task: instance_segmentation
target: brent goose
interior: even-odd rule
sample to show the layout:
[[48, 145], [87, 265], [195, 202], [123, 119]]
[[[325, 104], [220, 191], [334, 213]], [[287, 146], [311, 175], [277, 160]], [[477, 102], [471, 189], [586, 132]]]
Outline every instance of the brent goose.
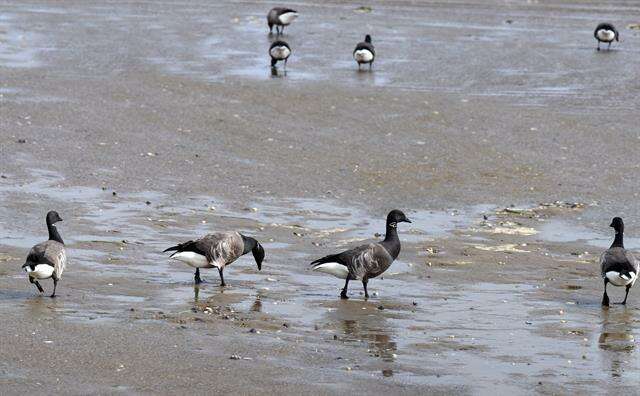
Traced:
[[243, 255], [252, 252], [257, 264], [258, 270], [260, 270], [265, 254], [264, 250], [260, 243], [254, 238], [245, 236], [237, 232], [223, 232], [209, 234], [195, 241], [190, 241], [168, 248], [163, 252], [176, 251], [170, 258], [183, 262], [196, 269], [194, 278], [196, 285], [202, 282], [199, 271], [200, 268], [211, 268], [215, 267], [218, 269], [221, 281], [221, 286], [226, 286], [223, 275], [224, 268]]
[[278, 61], [284, 61], [284, 69], [286, 69], [287, 60], [291, 53], [290, 47], [287, 42], [280, 40], [276, 40], [278, 41], [273, 42], [269, 49], [269, 53], [271, 57], [271, 64], [272, 68], [275, 68]]
[[367, 34], [365, 37], [365, 41], [357, 44], [353, 52], [353, 56], [357, 63], [360, 71], [361, 64], [369, 64], [369, 69], [371, 69], [373, 63], [375, 58], [375, 52], [374, 47], [372, 44], [371, 36]]
[[601, 270], [601, 274], [604, 280], [604, 292], [602, 302], [602, 306], [609, 306], [609, 299], [606, 289], [608, 283], [618, 286], [626, 286], [625, 298], [620, 304], [626, 304], [629, 290], [634, 284], [637, 278], [640, 267], [640, 263], [633, 255], [633, 254], [624, 248], [623, 239], [624, 225], [623, 220], [619, 217], [614, 217], [610, 225], [615, 231], [615, 238], [610, 248], [603, 253], [600, 258]]
[[294, 20], [298, 17], [297, 11], [288, 8], [280, 7], [276, 7], [271, 9], [267, 15], [267, 19], [268, 25], [270, 29], [270, 35], [272, 32], [273, 26], [276, 25], [276, 31], [277, 35], [283, 34], [285, 26], [287, 26]]
[[381, 242], [362, 245], [338, 254], [326, 256], [311, 263], [313, 270], [330, 274], [342, 279], [347, 279], [340, 296], [343, 299], [347, 299], [347, 288], [350, 280], [361, 280], [364, 288], [365, 298], [368, 298], [367, 285], [369, 279], [374, 278], [385, 272], [399, 255], [401, 247], [397, 232], [397, 222], [411, 222], [401, 210], [392, 210], [387, 217], [385, 239]]
[[608, 43], [607, 51], [609, 50], [612, 42], [614, 41], [619, 41], [619, 33], [613, 25], [609, 23], [600, 23], [596, 28], [594, 32], [594, 36], [598, 43], [597, 50], [600, 51], [600, 43], [603, 42]]
[[28, 274], [29, 281], [36, 286], [40, 293], [45, 293], [38, 280], [52, 278], [54, 286], [51, 298], [56, 297], [56, 290], [58, 281], [66, 267], [67, 263], [67, 256], [63, 241], [55, 225], [56, 222], [62, 221], [62, 219], [56, 211], [49, 211], [46, 216], [46, 222], [49, 235], [49, 239], [32, 247], [22, 267], [24, 271]]

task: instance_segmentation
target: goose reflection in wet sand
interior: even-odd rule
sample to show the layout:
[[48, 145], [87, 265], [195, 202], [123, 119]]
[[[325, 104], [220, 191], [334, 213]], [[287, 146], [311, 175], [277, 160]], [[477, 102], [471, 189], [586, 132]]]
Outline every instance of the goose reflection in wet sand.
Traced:
[[262, 307], [261, 296], [260, 292], [256, 295], [255, 300], [251, 306], [250, 311], [253, 312], [262, 312]]
[[[387, 363], [393, 363], [396, 359], [397, 348], [396, 335], [384, 312], [379, 310], [377, 304], [364, 303], [349, 304], [337, 303], [328, 310], [321, 321], [322, 325], [326, 328], [336, 330], [337, 336], [348, 344], [360, 345], [361, 342], [365, 342], [369, 354]], [[393, 366], [381, 367], [383, 376], [393, 376]]]
[[397, 346], [395, 341], [393, 341], [392, 335], [388, 333], [386, 329], [369, 327], [370, 323], [357, 320], [343, 320], [340, 324], [345, 338], [350, 341], [363, 340], [367, 342], [370, 355], [381, 358], [383, 361], [392, 362], [395, 360], [395, 354], [397, 351]]
[[196, 304], [199, 300], [199, 296], [200, 286], [198, 284], [194, 284], [194, 302], [196, 302]]
[[602, 313], [602, 328], [598, 340], [598, 346], [601, 351], [601, 356], [603, 360], [603, 369], [610, 372], [612, 377], [621, 377], [626, 370], [627, 362], [630, 358], [630, 356], [635, 350], [635, 338], [633, 333], [635, 318], [634, 311], [626, 310], [611, 312], [605, 309]]
[[[199, 301], [200, 285], [198, 284], [193, 284], [194, 294], [194, 302], [198, 303]], [[220, 289], [218, 292], [220, 295], [224, 294], [224, 289]]]

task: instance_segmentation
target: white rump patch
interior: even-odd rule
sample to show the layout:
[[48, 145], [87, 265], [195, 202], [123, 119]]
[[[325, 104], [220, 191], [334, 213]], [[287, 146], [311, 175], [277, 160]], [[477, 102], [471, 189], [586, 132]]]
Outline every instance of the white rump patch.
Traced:
[[25, 267], [25, 271], [28, 273], [29, 277], [39, 279], [47, 279], [52, 277], [54, 271], [53, 267], [47, 264], [37, 264], [32, 271], [30, 267]]
[[294, 20], [298, 17], [298, 13], [292, 12], [286, 12], [278, 17], [278, 19], [282, 25], [288, 25]]
[[611, 42], [614, 40], [615, 36], [615, 32], [612, 31], [607, 29], [601, 29], [597, 31], [597, 36], [600, 41], [607, 42]]
[[609, 282], [616, 286], [625, 286], [634, 283], [637, 277], [637, 274], [632, 272], [629, 274], [632, 276], [622, 275], [616, 271], [608, 271], [605, 275]]
[[349, 274], [348, 268], [342, 264], [334, 263], [325, 263], [317, 266], [312, 269], [315, 271], [326, 273], [337, 277], [341, 279], [346, 279]]
[[198, 254], [194, 252], [184, 251], [186, 252], [179, 252], [174, 254], [169, 258], [184, 262], [190, 266], [196, 268], [211, 268], [212, 266], [208, 261], [205, 256]]
[[274, 59], [281, 60], [288, 58], [291, 52], [288, 47], [282, 46], [275, 46], [277, 47], [273, 47], [270, 51], [270, 54]]
[[366, 49], [362, 49], [354, 52], [354, 58], [357, 62], [362, 63], [368, 63], [372, 61], [374, 57], [372, 53], [368, 50]]

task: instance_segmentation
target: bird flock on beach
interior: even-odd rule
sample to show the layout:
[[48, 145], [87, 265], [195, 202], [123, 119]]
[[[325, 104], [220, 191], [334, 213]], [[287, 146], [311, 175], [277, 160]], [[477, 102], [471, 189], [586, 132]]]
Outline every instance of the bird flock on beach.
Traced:
[[[298, 12], [293, 9], [282, 7], [275, 7], [268, 12], [267, 18], [270, 34], [273, 34], [274, 25], [276, 29], [276, 36], [278, 37], [284, 34], [284, 28], [292, 23], [298, 16]], [[359, 71], [362, 65], [367, 65], [371, 71], [376, 55], [370, 34], [366, 34], [364, 41], [357, 44], [352, 54], [354, 59], [357, 62]], [[271, 67], [275, 68], [278, 62], [283, 62], [285, 71], [288, 58], [292, 55], [292, 50], [289, 44], [282, 39], [278, 39], [271, 44], [269, 50], [269, 54], [271, 58]], [[607, 44], [607, 50], [610, 50], [613, 41], [619, 41], [619, 33], [611, 23], [600, 23], [594, 31], [594, 36], [597, 41], [597, 49], [599, 52], [601, 43]]]
[[[369, 298], [367, 286], [369, 280], [382, 275], [392, 264], [400, 254], [401, 244], [397, 231], [398, 223], [412, 223], [402, 211], [395, 209], [387, 214], [384, 240], [361, 245], [336, 254], [331, 254], [315, 260], [310, 264], [312, 270], [332, 275], [345, 281], [340, 297], [348, 300], [348, 282], [358, 280], [362, 282], [365, 300]], [[199, 284], [203, 281], [200, 275], [200, 269], [217, 268], [222, 286], [226, 286], [223, 273], [225, 268], [242, 256], [251, 252], [260, 271], [265, 257], [265, 250], [258, 240], [235, 231], [210, 233], [196, 240], [190, 240], [165, 249], [164, 252], [173, 252], [169, 257], [195, 268], [194, 283]], [[65, 246], [56, 226], [62, 219], [56, 211], [49, 211], [46, 216], [49, 239], [32, 247], [22, 267], [27, 274], [29, 282], [35, 285], [40, 293], [45, 293], [39, 281], [46, 279], [53, 279], [53, 292], [50, 297], [55, 297], [57, 285], [67, 265], [67, 256]], [[640, 262], [631, 252], [624, 248], [623, 236], [624, 224], [620, 217], [614, 217], [610, 225], [615, 231], [614, 240], [610, 248], [602, 253], [600, 259], [601, 274], [604, 281], [603, 306], [610, 305], [607, 289], [608, 284], [625, 288], [625, 299], [619, 303], [625, 306], [630, 289], [637, 279], [640, 269]]]
[[[386, 219], [386, 230], [384, 240], [361, 245], [348, 250], [318, 258], [310, 264], [312, 270], [332, 275], [345, 281], [340, 294], [341, 299], [348, 299], [348, 286], [350, 281], [361, 281], [364, 291], [364, 298], [370, 298], [367, 287], [370, 280], [383, 274], [399, 256], [401, 249], [397, 228], [399, 223], [412, 223], [402, 211], [395, 209], [389, 212]], [[251, 252], [260, 271], [265, 257], [265, 250], [258, 240], [235, 231], [213, 233], [169, 247], [163, 252], [171, 252], [170, 259], [180, 261], [195, 269], [194, 280], [196, 284], [203, 282], [199, 270], [217, 268], [221, 286], [225, 286], [224, 269], [242, 256]], [[29, 282], [35, 286], [40, 293], [45, 293], [40, 281], [50, 279], [54, 282], [51, 297], [55, 297], [58, 284], [67, 265], [68, 260], [65, 245], [56, 225], [63, 220], [55, 210], [46, 214], [46, 223], [49, 239], [32, 247], [22, 267], [28, 277]], [[640, 261], [629, 251], [625, 249], [623, 240], [624, 224], [620, 217], [614, 217], [610, 225], [616, 233], [610, 248], [603, 252], [600, 258], [601, 275], [604, 283], [602, 306], [610, 306], [607, 285], [625, 287], [625, 299], [618, 304], [626, 304], [630, 289], [637, 280], [640, 269]], [[299, 15], [294, 9], [277, 7], [269, 11], [267, 18], [270, 36], [275, 26], [277, 39], [270, 46], [271, 67], [275, 68], [278, 62], [283, 62], [285, 68], [292, 51], [290, 46], [280, 37], [284, 31]], [[371, 70], [376, 55], [371, 37], [368, 33], [363, 42], [358, 43], [352, 53], [359, 69], [365, 64]], [[609, 50], [612, 42], [620, 40], [618, 32], [610, 23], [600, 23], [594, 32], [600, 52], [600, 43], [606, 43]]]

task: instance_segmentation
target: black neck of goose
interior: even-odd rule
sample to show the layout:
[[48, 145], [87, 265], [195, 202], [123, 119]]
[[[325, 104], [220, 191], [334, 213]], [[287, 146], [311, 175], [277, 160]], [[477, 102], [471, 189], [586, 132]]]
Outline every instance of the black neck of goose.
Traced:
[[388, 241], [399, 240], [397, 232], [397, 223], [393, 222], [391, 222], [387, 224], [386, 228], [385, 241]]
[[250, 252], [255, 248], [257, 244], [257, 240], [251, 237], [247, 237], [241, 234], [240, 234], [243, 240], [244, 246], [242, 255], [249, 253]]
[[49, 236], [49, 240], [57, 241], [58, 242], [64, 244], [64, 243], [58, 231], [56, 226], [48, 221], [47, 220], [47, 225]]
[[394, 259], [399, 255], [401, 246], [399, 238], [397, 232], [397, 223], [393, 222], [389, 222], [391, 223], [387, 223], [386, 230], [385, 240], [381, 243], [389, 253]]
[[616, 230], [615, 238], [611, 246], [611, 248], [615, 247], [619, 247], [624, 248], [623, 241], [623, 231], [621, 230]]

